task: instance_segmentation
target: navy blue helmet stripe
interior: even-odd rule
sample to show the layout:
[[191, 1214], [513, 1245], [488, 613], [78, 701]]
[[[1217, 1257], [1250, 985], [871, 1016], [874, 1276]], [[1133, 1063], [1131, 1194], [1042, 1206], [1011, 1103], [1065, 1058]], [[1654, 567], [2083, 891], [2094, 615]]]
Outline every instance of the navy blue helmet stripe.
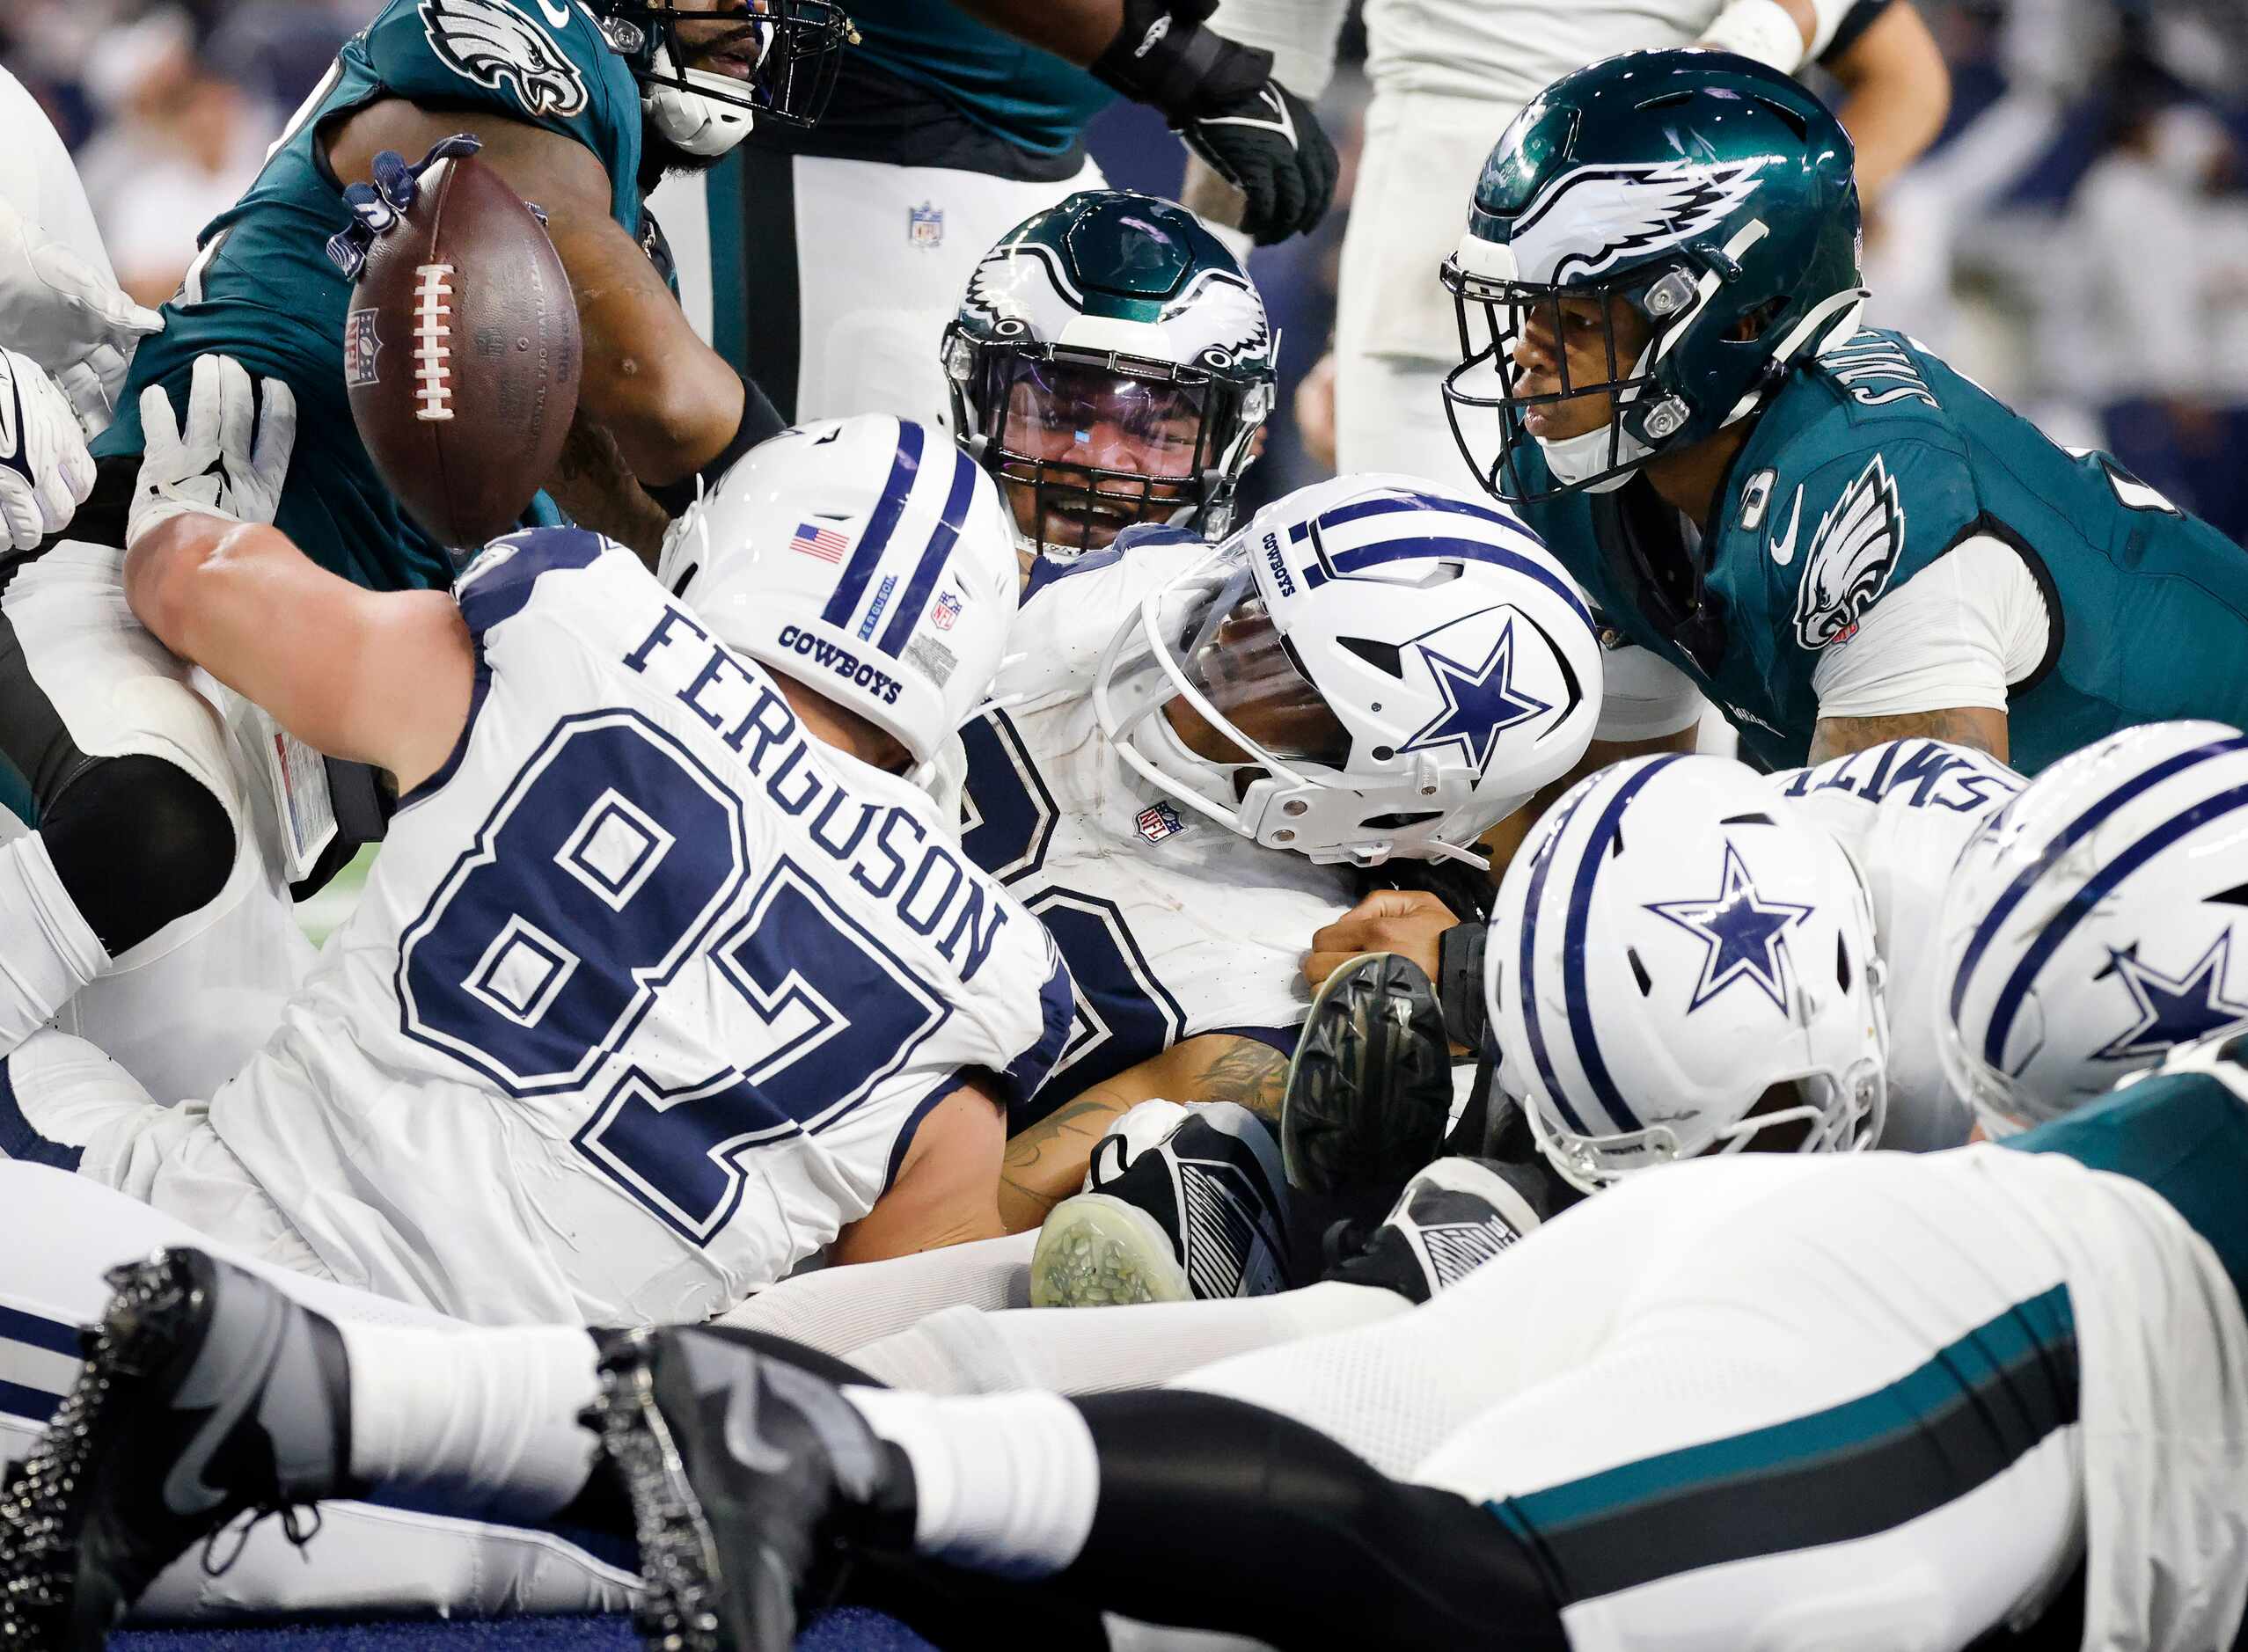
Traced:
[[885, 551], [911, 493], [920, 463], [924, 436], [923, 428], [914, 422], [900, 421], [898, 447], [881, 497], [847, 562], [837, 587], [823, 611], [822, 619], [831, 625], [847, 627]]
[[2003, 925], [2039, 881], [2077, 844], [2126, 805], [2162, 782], [2203, 762], [2248, 747], [2248, 734], [2204, 744], [2176, 754], [2130, 778], [2057, 832], [1992, 903], [1963, 951], [1950, 995], [1950, 1013], [1956, 1023], [1963, 1007], [1970, 977]]
[[882, 653], [893, 657], [899, 655], [927, 604], [948, 559], [972, 500], [976, 470], [971, 461], [956, 447], [953, 451], [956, 468], [943, 510], [909, 584], [876, 645]]
[[2164, 849], [2207, 824], [2248, 806], [2248, 784], [2210, 795], [2170, 819], [2108, 861], [2094, 876], [2086, 880], [2050, 918], [2022, 956], [1997, 997], [1984, 1041], [1983, 1057], [1993, 1067], [2003, 1067], [2005, 1036], [2039, 970], [2090, 912], [2128, 876]]
[[1633, 797], [1663, 770], [1681, 759], [1683, 754], [1672, 754], [1651, 761], [1616, 789], [1594, 825], [1579, 859], [1570, 895], [1563, 946], [1563, 986], [1569, 1022], [1585, 1077], [1605, 1107], [1629, 1131], [1643, 1127], [1615, 1085], [1598, 1046], [1585, 983], [1585, 933], [1594, 885], [1623, 813]]
[[1519, 929], [1518, 991], [1522, 1005], [1525, 1030], [1534, 1060], [1549, 1094], [1571, 1130], [1582, 1136], [1586, 1128], [1568, 1100], [1554, 1068], [1538, 1007], [1535, 973], [1535, 934], [1548, 877], [1556, 859], [1558, 843], [1584, 800], [1580, 797], [1557, 820], [1552, 833], [1535, 852], [1523, 917]]
[[[1475, 502], [1418, 491], [1407, 491], [1366, 499], [1322, 513], [1316, 520], [1319, 528], [1325, 530], [1374, 516], [1418, 510], [1446, 511], [1482, 520], [1524, 533], [1540, 545], [1543, 541], [1519, 518]], [[1291, 527], [1291, 542], [1299, 542], [1310, 532], [1309, 524], [1300, 523]]]
[[[1593, 620], [1581, 596], [1565, 578], [1544, 563], [1503, 546], [1482, 540], [1434, 536], [1388, 540], [1330, 555], [1326, 560], [1336, 575], [1346, 575], [1389, 562], [1417, 559], [1457, 558], [1499, 566], [1529, 576], [1560, 596], [1591, 630]], [[1307, 588], [1328, 582], [1327, 571], [1315, 563], [1305, 571]]]

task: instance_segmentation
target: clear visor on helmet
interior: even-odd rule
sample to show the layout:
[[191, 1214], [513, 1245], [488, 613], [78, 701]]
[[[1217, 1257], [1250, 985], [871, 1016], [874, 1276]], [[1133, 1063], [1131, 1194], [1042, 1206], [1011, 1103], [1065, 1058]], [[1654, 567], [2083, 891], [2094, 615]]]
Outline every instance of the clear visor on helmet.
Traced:
[[1102, 549], [1125, 526], [1140, 520], [1162, 520], [1202, 500], [1205, 471], [1217, 462], [1212, 406], [1215, 387], [1207, 375], [1109, 357], [1010, 351], [1000, 355], [989, 420], [1000, 479], [1007, 486], [1018, 521], [1034, 510], [1040, 541], [1076, 552]]
[[[1654, 382], [1653, 367], [1662, 331], [1694, 309], [1695, 282], [1681, 269], [1652, 279], [1644, 270], [1613, 282], [1562, 286], [1468, 274], [1451, 259], [1441, 275], [1454, 295], [1462, 360], [1446, 376], [1442, 392], [1456, 442], [1488, 490], [1509, 502], [1535, 502], [1627, 474], [1650, 457], [1649, 442], [1659, 442], [1683, 425], [1686, 411], [1671, 398], [1645, 410], [1635, 433], [1625, 421]], [[1545, 447], [1544, 480], [1522, 470], [1523, 456], [1540, 442]]]
[[859, 39], [846, 12], [831, 0], [721, 0], [700, 9], [674, 0], [649, 0], [614, 6], [611, 39], [622, 29], [641, 33], [641, 50], [621, 41], [620, 48], [641, 63], [635, 70], [642, 82], [749, 110], [759, 119], [802, 128], [815, 125], [831, 94], [844, 49]]
[[[1272, 757], [1343, 767], [1350, 758], [1351, 737], [1320, 691], [1307, 679], [1290, 643], [1274, 625], [1245, 565], [1186, 616], [1179, 655], [1187, 680], [1222, 720], [1215, 732], [1236, 731]], [[1249, 761], [1246, 753], [1233, 761]]]

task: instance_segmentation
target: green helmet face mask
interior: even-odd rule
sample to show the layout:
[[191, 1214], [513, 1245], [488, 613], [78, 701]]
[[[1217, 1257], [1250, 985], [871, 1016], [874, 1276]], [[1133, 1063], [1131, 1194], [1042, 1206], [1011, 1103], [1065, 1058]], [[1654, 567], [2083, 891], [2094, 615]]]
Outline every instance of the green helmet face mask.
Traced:
[[979, 263], [942, 346], [956, 440], [1007, 487], [1022, 546], [1061, 561], [1105, 547], [1123, 527], [1141, 521], [1189, 523], [1205, 537], [1221, 537], [1230, 525], [1236, 483], [1254, 457], [1256, 435], [1272, 407], [1278, 340], [1247, 273], [1190, 212], [1168, 202], [1125, 191], [1082, 192], [1019, 224]]
[[[1756, 410], [1777, 389], [1793, 362], [1853, 326], [1859, 302], [1859, 214], [1850, 142], [1829, 111], [1793, 78], [1732, 53], [1683, 49], [1625, 54], [1563, 77], [1520, 113], [1493, 150], [1478, 182], [1467, 232], [1441, 276], [1454, 296], [1463, 360], [1446, 377], [1443, 392], [1456, 441], [1487, 490], [1512, 504], [1616, 486], [1657, 455], [1691, 448]], [[1534, 444], [1542, 462], [1523, 465]]]

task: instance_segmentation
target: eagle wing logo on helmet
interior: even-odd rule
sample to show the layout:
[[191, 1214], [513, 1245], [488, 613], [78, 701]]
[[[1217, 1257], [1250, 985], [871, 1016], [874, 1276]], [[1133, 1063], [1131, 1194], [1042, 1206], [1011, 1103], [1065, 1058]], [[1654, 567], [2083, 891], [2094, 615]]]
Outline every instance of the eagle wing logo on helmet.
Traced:
[[1896, 485], [1878, 453], [1821, 519], [1809, 549], [1797, 600], [1794, 630], [1800, 646], [1813, 650], [1853, 636], [1861, 619], [1886, 588], [1903, 546], [1905, 519]]
[[1720, 223], [1754, 193], [1763, 156], [1706, 164], [1680, 161], [1578, 167], [1556, 179], [1525, 209], [1509, 238], [1523, 280], [1558, 284], [1597, 276], [1629, 255], [1690, 242]]
[[1270, 354], [1270, 333], [1263, 303], [1248, 281], [1222, 270], [1205, 269], [1163, 310], [1159, 323], [1175, 335], [1177, 360], [1198, 365], [1230, 365], [1243, 359], [1259, 359]]
[[582, 74], [545, 31], [502, 0], [421, 0], [420, 13], [429, 46], [440, 59], [462, 77], [494, 91], [507, 84], [529, 113], [536, 116], [567, 118], [585, 108], [589, 96]]

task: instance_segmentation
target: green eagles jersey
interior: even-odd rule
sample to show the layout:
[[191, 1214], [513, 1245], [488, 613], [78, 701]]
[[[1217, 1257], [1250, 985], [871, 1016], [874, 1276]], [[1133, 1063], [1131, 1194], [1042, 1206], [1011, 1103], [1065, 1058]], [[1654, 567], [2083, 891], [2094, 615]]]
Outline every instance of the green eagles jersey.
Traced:
[[1524, 511], [1620, 634], [1681, 664], [1735, 723], [1745, 748], [1773, 769], [1803, 765], [1818, 711], [1812, 680], [1823, 650], [1848, 643], [1868, 609], [1970, 536], [1987, 533], [2017, 548], [2044, 590], [2051, 625], [2047, 655], [2032, 676], [2009, 690], [2010, 764], [2032, 775], [2062, 755], [2130, 724], [2185, 716], [2248, 722], [2248, 555], [2213, 528], [2179, 511], [2103, 453], [2073, 454], [1900, 333], [1870, 329], [1796, 369], [1762, 413], [1727, 476], [1702, 543], [1689, 550], [1677, 516], [1641, 479], [1608, 495], [1569, 495]]
[[161, 384], [183, 410], [194, 358], [209, 351], [234, 355], [256, 376], [280, 376], [293, 388], [300, 413], [296, 448], [275, 523], [321, 565], [374, 589], [446, 585], [453, 571], [446, 552], [410, 521], [379, 480], [355, 431], [344, 384], [344, 334], [350, 286], [326, 254], [326, 241], [351, 221], [319, 142], [325, 128], [361, 106], [386, 97], [529, 122], [576, 138], [599, 158], [612, 182], [612, 213], [627, 232], [640, 235], [641, 118], [635, 80], [582, 7], [551, 0], [390, 0], [370, 26], [349, 41], [291, 122], [245, 194], [202, 231], [200, 252], [179, 293], [164, 308], [165, 330], [140, 345], [117, 420], [93, 445], [98, 456], [137, 454], [143, 444], [137, 402], [144, 386]]
[[1116, 95], [1085, 70], [976, 21], [944, 0], [848, 0], [846, 6], [864, 40], [853, 54], [893, 76], [932, 90], [968, 120], [1027, 150], [1046, 153], [1065, 150], [1078, 142], [1087, 121]]
[[2224, 1082], [2205, 1071], [2156, 1071], [2124, 1085], [2105, 1099], [2003, 1142], [2007, 1148], [2062, 1153], [2096, 1169], [2137, 1180], [2164, 1197], [2213, 1248], [2244, 1300], [2248, 1302], [2248, 1107]]

